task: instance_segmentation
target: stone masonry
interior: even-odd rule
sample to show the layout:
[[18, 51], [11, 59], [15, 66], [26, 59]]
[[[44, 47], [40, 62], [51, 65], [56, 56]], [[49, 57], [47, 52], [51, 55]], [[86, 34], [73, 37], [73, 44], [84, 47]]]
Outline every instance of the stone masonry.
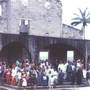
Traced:
[[[80, 39], [82, 38], [81, 35], [80, 35], [78, 30], [74, 28], [72, 28], [72, 30], [64, 25], [62, 25], [62, 5], [60, 0], [0, 0], [0, 3], [2, 7], [2, 16], [0, 18], [0, 33], [18, 34], [21, 32], [20, 29], [22, 21], [23, 19], [25, 23], [25, 25], [29, 26], [28, 27], [28, 33], [29, 35], [44, 36], [52, 37], [56, 37], [73, 38], [71, 37], [75, 38], [75, 35], [78, 34], [78, 38], [76, 39]], [[73, 35], [71, 33], [72, 31]]]

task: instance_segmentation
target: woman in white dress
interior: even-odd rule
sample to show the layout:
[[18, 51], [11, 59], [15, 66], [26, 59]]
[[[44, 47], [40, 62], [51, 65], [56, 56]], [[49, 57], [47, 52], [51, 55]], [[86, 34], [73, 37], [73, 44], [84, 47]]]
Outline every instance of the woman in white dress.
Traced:
[[16, 72], [17, 74], [16, 66], [14, 65], [12, 66], [11, 75], [11, 85], [16, 85]]
[[23, 73], [22, 76], [22, 86], [25, 87], [27, 86], [27, 77], [26, 73]]

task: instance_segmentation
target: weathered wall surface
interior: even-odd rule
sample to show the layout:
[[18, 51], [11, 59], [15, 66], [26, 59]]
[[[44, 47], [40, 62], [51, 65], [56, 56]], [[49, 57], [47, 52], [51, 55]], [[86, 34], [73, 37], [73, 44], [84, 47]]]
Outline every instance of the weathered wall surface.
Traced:
[[0, 13], [1, 11], [0, 20], [0, 33], [6, 33], [7, 31], [7, 24], [8, 26], [7, 21], [7, 6], [6, 2], [2, 2], [5, 0], [0, 0], [0, 6], [1, 8]]
[[67, 25], [63, 24], [63, 27], [62, 32], [63, 30], [62, 37], [64, 38], [77, 39], [82, 39], [84, 37], [80, 34], [80, 30]]
[[29, 30], [29, 34], [31, 35], [46, 36], [46, 35], [54, 37], [60, 37], [62, 34], [61, 35], [62, 31], [62, 12], [61, 5], [62, 7], [61, 3], [57, 2], [57, 0], [49, 0], [51, 1], [43, 0], [28, 0], [28, 4], [24, 5], [21, 1], [22, 0], [10, 0], [9, 2], [8, 15], [9, 13], [8, 18], [8, 23], [9, 25], [8, 30], [10, 33], [14, 33], [18, 34], [19, 32], [19, 27], [21, 19], [27, 20], [31, 20], [30, 21], [29, 27], [30, 26]]
[[[24, 21], [25, 19], [26, 26], [27, 24], [29, 28], [28, 29], [28, 34], [31, 35], [51, 37], [59, 37], [68, 38], [81, 39], [82, 37], [82, 35], [80, 35], [79, 30], [76, 29], [66, 25], [62, 25], [62, 5], [60, 1], [58, 0], [4, 0], [0, 0], [0, 2], [2, 6], [2, 16], [0, 18], [0, 33], [6, 33], [15, 34], [19, 34], [20, 32], [20, 27], [22, 18]], [[23, 1], [25, 2], [23, 3], [22, 1]], [[4, 1], [6, 2], [1, 2]], [[23, 30], [24, 32], [24, 27]]]

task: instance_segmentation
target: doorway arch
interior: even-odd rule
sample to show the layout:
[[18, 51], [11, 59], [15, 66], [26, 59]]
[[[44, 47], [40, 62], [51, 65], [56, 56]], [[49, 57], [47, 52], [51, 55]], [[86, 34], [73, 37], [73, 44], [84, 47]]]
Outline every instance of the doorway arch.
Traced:
[[5, 61], [10, 64], [15, 63], [17, 59], [18, 61], [18, 59], [23, 60], [25, 58], [31, 59], [31, 54], [25, 46], [21, 43], [17, 41], [15, 42], [11, 42], [3, 47], [1, 51], [0, 52], [0, 59], [1, 61]]

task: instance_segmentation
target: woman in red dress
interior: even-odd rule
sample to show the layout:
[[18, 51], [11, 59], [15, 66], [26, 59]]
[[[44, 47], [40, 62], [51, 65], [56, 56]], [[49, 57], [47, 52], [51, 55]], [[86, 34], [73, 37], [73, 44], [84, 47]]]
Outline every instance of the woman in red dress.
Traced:
[[7, 68], [5, 74], [5, 79], [7, 84], [10, 84], [11, 80], [11, 69], [9, 68]]
[[17, 73], [16, 69], [16, 65], [14, 64], [12, 65], [11, 74], [11, 85], [16, 85], [16, 73]]

